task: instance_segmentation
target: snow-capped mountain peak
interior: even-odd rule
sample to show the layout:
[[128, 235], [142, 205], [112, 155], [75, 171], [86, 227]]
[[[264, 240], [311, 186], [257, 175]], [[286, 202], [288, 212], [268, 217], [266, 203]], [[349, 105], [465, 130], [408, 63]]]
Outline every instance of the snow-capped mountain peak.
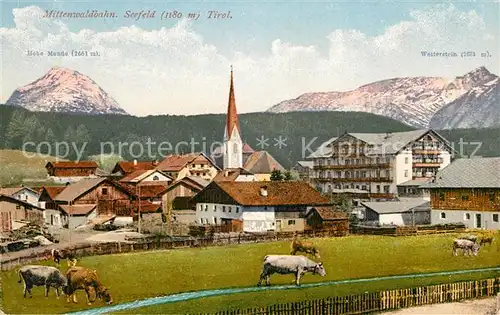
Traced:
[[81, 113], [88, 114], [127, 114], [112, 97], [107, 94], [99, 85], [87, 76], [77, 71], [62, 67], [52, 67], [45, 75], [33, 82], [25, 86], [16, 89], [7, 101], [5, 105], [11, 105], [20, 106], [32, 111]]

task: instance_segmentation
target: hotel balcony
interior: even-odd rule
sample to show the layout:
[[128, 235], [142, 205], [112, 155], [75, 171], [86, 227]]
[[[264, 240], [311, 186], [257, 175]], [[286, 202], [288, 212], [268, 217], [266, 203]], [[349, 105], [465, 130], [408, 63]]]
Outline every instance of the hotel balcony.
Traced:
[[382, 164], [353, 164], [333, 165], [318, 165], [314, 166], [314, 169], [320, 170], [331, 169], [375, 169], [384, 168], [388, 168], [392, 167], [390, 163], [384, 163]]
[[363, 182], [367, 183], [372, 182], [392, 182], [394, 178], [390, 177], [382, 177], [362, 178], [347, 178], [327, 177], [321, 177], [317, 178], [313, 179], [320, 182]]
[[441, 150], [437, 148], [430, 148], [426, 149], [418, 148], [414, 148], [413, 147], [412, 152], [414, 155], [439, 155], [441, 154]]
[[441, 163], [439, 162], [414, 162], [413, 165], [414, 168], [418, 168], [420, 167], [425, 168], [429, 167], [431, 168], [436, 167], [440, 167], [441, 165]]

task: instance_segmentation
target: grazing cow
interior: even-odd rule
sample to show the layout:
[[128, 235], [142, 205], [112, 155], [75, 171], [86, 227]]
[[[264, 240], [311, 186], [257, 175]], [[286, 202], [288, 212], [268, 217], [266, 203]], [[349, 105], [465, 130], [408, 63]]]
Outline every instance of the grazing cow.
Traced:
[[490, 235], [486, 236], [481, 237], [480, 242], [481, 247], [484, 244], [489, 243], [491, 245], [494, 239], [494, 237]]
[[65, 295], [67, 292], [67, 287], [68, 283], [66, 278], [59, 269], [50, 266], [34, 265], [28, 265], [20, 268], [19, 272], [18, 270], [19, 278], [18, 283], [21, 283], [22, 279], [24, 282], [24, 296], [26, 299], [26, 294], [28, 291], [30, 299], [32, 296], [31, 290], [33, 286], [45, 286], [45, 297], [48, 297], [48, 293], [50, 288], [51, 287], [55, 288], [56, 296], [59, 299], [59, 288], [62, 288], [62, 291]]
[[458, 238], [460, 239], [469, 240], [475, 243], [477, 242], [477, 239], [478, 237], [474, 235], [466, 235]]
[[477, 256], [478, 252], [480, 248], [480, 245], [469, 240], [461, 239], [455, 239], [453, 245], [453, 255], [457, 256], [457, 250], [462, 248], [464, 255], [471, 255]]
[[305, 253], [310, 254], [314, 257], [319, 259], [320, 257], [319, 251], [312, 243], [308, 242], [301, 241], [296, 238], [296, 236], [294, 236], [294, 237], [291, 244], [291, 255], [295, 255], [297, 252], [301, 252]]
[[295, 274], [295, 283], [298, 287], [300, 284], [300, 279], [304, 274], [308, 272], [325, 277], [326, 273], [322, 263], [317, 263], [303, 256], [285, 255], [267, 255], [264, 259], [263, 268], [257, 286], [261, 286], [262, 281], [266, 279], [266, 285], [270, 286], [270, 275], [275, 273], [282, 274]]
[[74, 253], [70, 250], [62, 250], [52, 249], [51, 254], [52, 257], [55, 263], [59, 266], [61, 258], [62, 259], [67, 259], [67, 261], [68, 267], [75, 266], [77, 262], [77, 259]]
[[[109, 304], [113, 303], [112, 298], [108, 291], [106, 287], [104, 287], [98, 278], [96, 270], [92, 270], [82, 267], [74, 266], [69, 268], [66, 274], [68, 281], [68, 293], [67, 302], [70, 303], [70, 297], [72, 297], [74, 303], [77, 303], [76, 295], [75, 290], [85, 290], [88, 306], [98, 298]], [[93, 300], [90, 297], [90, 293], [92, 290], [95, 292], [95, 296]]]

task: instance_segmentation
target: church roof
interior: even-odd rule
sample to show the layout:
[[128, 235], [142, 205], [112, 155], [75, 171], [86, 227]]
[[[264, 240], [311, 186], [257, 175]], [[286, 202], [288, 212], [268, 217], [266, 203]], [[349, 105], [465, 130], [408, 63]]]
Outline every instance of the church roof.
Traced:
[[226, 122], [226, 128], [225, 133], [228, 138], [232, 135], [231, 134], [235, 126], [237, 129], [240, 133], [240, 129], [236, 106], [233, 79], [233, 71], [231, 66], [230, 88]]
[[247, 170], [255, 174], [270, 174], [273, 170], [277, 170], [284, 171], [285, 169], [266, 151], [258, 151], [251, 154], [246, 161], [244, 167]]

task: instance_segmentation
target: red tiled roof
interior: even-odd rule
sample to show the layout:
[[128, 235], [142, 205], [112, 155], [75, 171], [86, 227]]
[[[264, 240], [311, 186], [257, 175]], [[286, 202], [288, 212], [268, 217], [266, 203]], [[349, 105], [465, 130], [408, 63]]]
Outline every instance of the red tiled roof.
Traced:
[[347, 219], [347, 217], [345, 213], [338, 211], [334, 211], [336, 210], [332, 207], [315, 207], [310, 210], [308, 214], [315, 210], [322, 219], [327, 221], [328, 220], [332, 220]]
[[62, 162], [48, 162], [46, 165], [47, 168], [50, 164], [54, 168], [98, 168], [98, 164], [94, 161], [80, 161], [76, 162], [72, 161], [66, 161]]
[[113, 171], [113, 172], [117, 172], [118, 171], [117, 167], [118, 168], [120, 169], [127, 174], [129, 174], [135, 171], [140, 170], [151, 170], [156, 168], [155, 161], [137, 161], [135, 164], [134, 161], [120, 161], [122, 162], [118, 162]]
[[68, 214], [77, 216], [86, 215], [95, 209], [97, 205], [95, 204], [86, 204], [82, 205], [70, 205], [72, 206], [66, 205], [60, 205], [61, 209]]
[[211, 163], [202, 153], [188, 153], [190, 154], [178, 155], [173, 155], [167, 156], [161, 163], [160, 161], [159, 165], [155, 168], [161, 171], [179, 171], [185, 167], [189, 163], [195, 161], [198, 163], [202, 163], [206, 162]]
[[159, 185], [138, 185], [138, 186], [130, 184], [123, 183], [119, 183], [119, 186], [123, 188], [128, 192], [135, 197], [141, 196], [140, 197], [141, 199], [146, 198], [153, 198], [162, 196], [167, 190], [168, 186], [163, 184]]
[[[143, 200], [141, 200], [140, 203], [140, 212], [143, 213], [151, 213], [158, 212], [162, 211], [162, 207], [161, 204], [155, 204], [151, 202]], [[139, 213], [139, 202], [135, 201], [131, 203], [135, 213]]]
[[[250, 206], [262, 206], [285, 205], [324, 205], [329, 203], [328, 199], [324, 197], [307, 183], [295, 181], [290, 181], [274, 182], [212, 182], [207, 188], [213, 185], [217, 185], [233, 199], [241, 205]], [[261, 188], [266, 188], [267, 192], [267, 196], [261, 196]], [[202, 191], [198, 196], [203, 196]]]
[[66, 186], [45, 186], [43, 187], [42, 188], [42, 192], [44, 189], [52, 200], [66, 188]]

